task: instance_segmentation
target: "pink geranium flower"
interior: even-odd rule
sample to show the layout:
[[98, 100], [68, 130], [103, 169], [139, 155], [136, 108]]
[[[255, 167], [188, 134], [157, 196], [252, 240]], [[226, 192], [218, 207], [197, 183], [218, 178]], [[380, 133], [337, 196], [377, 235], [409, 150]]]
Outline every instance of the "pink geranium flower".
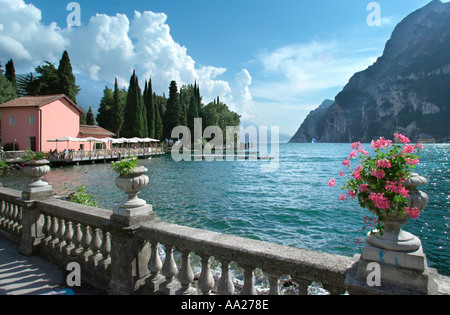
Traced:
[[371, 171], [371, 175], [377, 178], [377, 179], [381, 179], [385, 177], [385, 174], [383, 170], [374, 169]]
[[404, 209], [406, 213], [410, 216], [410, 218], [414, 219], [418, 219], [420, 216], [421, 212], [417, 207], [411, 208], [405, 207]]
[[330, 187], [334, 187], [335, 185], [335, 179], [334, 178], [332, 179], [328, 182], [328, 184]]
[[394, 133], [395, 140], [404, 144], [409, 143], [410, 143], [410, 139], [407, 137], [403, 135], [398, 133]]

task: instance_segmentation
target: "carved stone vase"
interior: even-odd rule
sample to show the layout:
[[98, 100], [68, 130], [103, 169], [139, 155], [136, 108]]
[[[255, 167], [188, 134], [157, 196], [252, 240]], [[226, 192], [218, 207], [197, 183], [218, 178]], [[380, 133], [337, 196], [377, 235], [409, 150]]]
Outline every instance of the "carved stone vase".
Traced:
[[155, 217], [154, 213], [152, 211], [152, 206], [147, 204], [145, 200], [138, 198], [140, 191], [149, 184], [149, 177], [144, 173], [148, 172], [148, 169], [142, 166], [138, 166], [127, 174], [121, 174], [115, 179], [116, 186], [127, 194], [128, 198], [120, 203], [113, 211], [117, 219], [124, 221], [125, 224], [131, 225], [136, 223], [143, 219], [151, 219]]
[[[385, 229], [383, 234], [381, 237], [378, 231], [373, 231], [367, 235], [367, 241], [374, 246], [383, 249], [402, 252], [412, 252], [418, 250], [421, 246], [421, 242], [419, 238], [410, 233], [403, 230], [402, 225], [406, 224], [410, 216], [396, 208], [393, 212], [392, 209], [385, 215], [386, 219], [384, 223]], [[416, 173], [411, 173], [408, 179], [403, 184], [404, 187], [409, 190], [409, 196], [407, 198], [408, 203], [407, 207], [416, 208], [420, 211], [423, 211], [427, 205], [429, 200], [427, 194], [417, 189], [418, 186], [427, 184], [427, 180], [423, 177]]]
[[42, 181], [42, 177], [49, 173], [50, 171], [49, 161], [45, 159], [44, 159], [42, 160], [41, 160], [26, 162], [23, 171], [26, 175], [26, 176], [31, 177], [33, 181], [29, 184], [28, 183], [28, 188], [39, 188], [47, 186], [49, 184], [46, 182]]
[[117, 187], [128, 195], [128, 199], [118, 205], [122, 208], [137, 208], [146, 205], [146, 201], [139, 198], [138, 199], [138, 195], [141, 190], [148, 185], [149, 181], [149, 177], [145, 173], [149, 170], [143, 166], [139, 166], [135, 168], [128, 174], [121, 174], [115, 181]]

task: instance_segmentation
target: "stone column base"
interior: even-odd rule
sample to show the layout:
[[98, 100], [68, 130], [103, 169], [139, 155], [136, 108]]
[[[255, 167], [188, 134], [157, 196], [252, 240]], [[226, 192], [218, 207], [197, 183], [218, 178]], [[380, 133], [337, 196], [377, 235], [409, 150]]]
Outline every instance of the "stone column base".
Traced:
[[[365, 288], [361, 292], [366, 291], [366, 294], [428, 294], [428, 290], [430, 279], [430, 270], [427, 265], [426, 256], [421, 245], [418, 250], [411, 252], [400, 252], [378, 248], [366, 242], [361, 255], [355, 255], [356, 262], [350, 271], [347, 279], [353, 284], [349, 286], [360, 289]], [[369, 281], [378, 278], [380, 286], [375, 285]], [[377, 263], [375, 270], [371, 263]]]
[[116, 221], [128, 226], [132, 226], [146, 221], [148, 220], [152, 220], [156, 218], [155, 214], [152, 210], [152, 206], [147, 204], [141, 207], [133, 208], [123, 208], [119, 206], [118, 207], [114, 207], [113, 212], [112, 220]]
[[42, 200], [54, 197], [53, 190], [51, 185], [45, 185], [47, 186], [39, 187], [27, 187], [25, 191], [22, 192], [22, 199], [25, 200]]

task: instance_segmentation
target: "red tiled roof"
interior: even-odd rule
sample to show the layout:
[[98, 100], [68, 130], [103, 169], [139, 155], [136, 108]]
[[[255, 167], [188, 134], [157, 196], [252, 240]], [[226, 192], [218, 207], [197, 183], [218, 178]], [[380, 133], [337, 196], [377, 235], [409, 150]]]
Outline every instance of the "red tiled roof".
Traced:
[[78, 137], [80, 138], [89, 137], [104, 138], [117, 136], [115, 134], [103, 128], [98, 126], [86, 125], [80, 125], [80, 129]]
[[32, 96], [26, 96], [15, 99], [2, 104], [0, 104], [0, 108], [28, 107], [40, 107], [46, 105], [62, 98], [64, 98], [81, 113], [85, 112], [64, 94], [57, 94], [59, 95], [54, 95]]

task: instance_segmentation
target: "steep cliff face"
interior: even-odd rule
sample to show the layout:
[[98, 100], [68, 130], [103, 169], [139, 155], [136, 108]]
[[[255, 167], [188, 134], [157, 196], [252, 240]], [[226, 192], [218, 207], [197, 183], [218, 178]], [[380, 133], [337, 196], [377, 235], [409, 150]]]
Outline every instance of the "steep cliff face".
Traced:
[[395, 29], [390, 39], [387, 43], [382, 57], [378, 58], [377, 62], [364, 71], [355, 74], [341, 92], [336, 96], [334, 104], [319, 113], [312, 111], [290, 142], [310, 142], [312, 136], [321, 142], [337, 142], [370, 141], [381, 136], [391, 138], [394, 132], [404, 133], [414, 140], [418, 139], [420, 134], [425, 133], [431, 135], [438, 141], [450, 141], [450, 126], [449, 122], [450, 112], [450, 3], [443, 4], [439, 1], [432, 1], [428, 5], [406, 17]]

